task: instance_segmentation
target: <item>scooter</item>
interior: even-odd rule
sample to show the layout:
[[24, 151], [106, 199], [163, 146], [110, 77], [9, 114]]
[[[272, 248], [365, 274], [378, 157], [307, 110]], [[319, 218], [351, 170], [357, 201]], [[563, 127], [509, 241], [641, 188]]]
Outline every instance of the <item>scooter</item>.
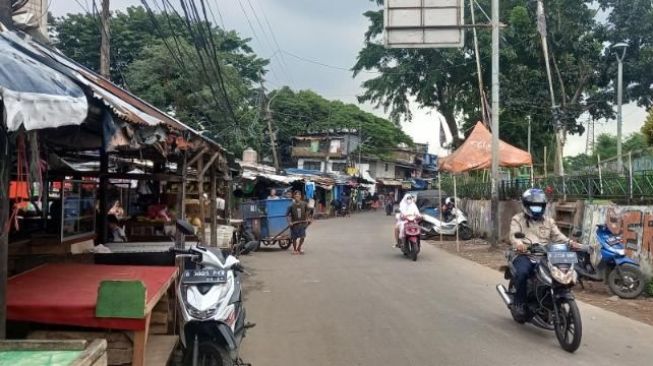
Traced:
[[470, 240], [473, 236], [473, 231], [469, 225], [467, 218], [463, 211], [462, 211], [456, 207], [453, 208], [450, 221], [440, 221], [440, 216], [439, 209], [427, 207], [420, 209], [423, 219], [420, 225], [423, 239], [432, 238], [441, 234], [445, 236], [455, 236], [457, 231], [460, 239], [463, 240]]
[[[242, 302], [240, 273], [245, 272], [239, 261], [233, 256], [216, 248], [206, 248], [195, 244], [188, 249], [174, 247], [169, 250], [183, 260], [184, 267], [176, 291], [180, 315], [180, 334], [184, 357], [184, 365], [193, 366], [203, 365], [220, 366], [228, 366], [245, 365], [239, 357], [239, 347], [247, 329], [255, 325], [245, 322], [246, 313]], [[191, 235], [194, 231], [190, 223], [179, 220], [176, 228], [185, 235]]]
[[594, 265], [591, 259], [590, 253], [583, 253], [579, 254], [579, 262], [576, 266], [576, 270], [582, 279], [587, 279], [591, 281], [601, 281], [606, 283], [612, 292], [622, 298], [629, 299], [636, 298], [643, 292], [647, 282], [638, 262], [625, 255], [625, 247], [620, 237], [613, 235], [605, 225], [597, 225], [596, 234], [596, 238], [599, 244], [597, 260], [598, 264]]
[[421, 249], [421, 239], [419, 222], [419, 218], [414, 215], [409, 215], [404, 218], [405, 219], [403, 240], [400, 240], [399, 246], [403, 254], [408, 257], [413, 261], [417, 261], [417, 256]]

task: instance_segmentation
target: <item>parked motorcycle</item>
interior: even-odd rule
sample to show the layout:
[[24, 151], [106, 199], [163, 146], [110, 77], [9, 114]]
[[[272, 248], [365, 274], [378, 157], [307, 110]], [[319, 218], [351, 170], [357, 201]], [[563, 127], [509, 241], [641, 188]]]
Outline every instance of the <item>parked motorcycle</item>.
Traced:
[[416, 259], [421, 249], [421, 230], [419, 224], [419, 218], [414, 215], [409, 215], [403, 218], [405, 219], [404, 227], [403, 240], [400, 241], [399, 246], [403, 254], [408, 257], [414, 261], [418, 260]]
[[[207, 248], [196, 245], [188, 249], [170, 248], [177, 258], [184, 258], [184, 267], [176, 291], [180, 314], [180, 336], [183, 348], [184, 365], [195, 366], [201, 365], [220, 366], [244, 365], [239, 357], [239, 347], [247, 329], [254, 325], [245, 322], [245, 311], [242, 302], [240, 273], [244, 271], [238, 259], [215, 248]], [[177, 228], [185, 235], [190, 235], [194, 231], [188, 222], [178, 221]]]
[[448, 221], [440, 221], [440, 214], [438, 209], [430, 208], [424, 208], [420, 209], [423, 219], [420, 225], [423, 239], [427, 239], [435, 237], [441, 234], [445, 236], [455, 236], [457, 231], [460, 239], [463, 240], [470, 240], [473, 236], [473, 231], [469, 225], [467, 218], [463, 211], [454, 206], [451, 215], [451, 219]]
[[587, 279], [593, 281], [601, 281], [605, 282], [613, 293], [622, 298], [629, 299], [638, 297], [644, 290], [647, 282], [646, 277], [642, 272], [638, 262], [625, 255], [625, 247], [620, 237], [613, 235], [605, 225], [597, 225], [596, 234], [596, 238], [600, 246], [598, 256], [596, 268], [592, 263], [590, 253], [579, 253], [579, 262], [576, 266], [576, 270], [580, 276], [581, 284], [583, 279]]
[[[557, 244], [551, 243], [545, 244], [531, 243], [528, 253], [537, 264], [532, 277], [528, 283], [528, 292], [526, 308], [527, 318], [518, 317], [513, 305], [516, 289], [513, 279], [514, 268], [512, 262], [515, 254], [512, 250], [506, 255], [509, 265], [502, 268], [505, 279], [509, 281], [507, 290], [501, 283], [496, 286], [497, 291], [504, 302], [508, 307], [514, 320], [521, 324], [529, 322], [538, 327], [548, 330], [553, 330], [561, 347], [568, 352], [575, 352], [581, 344], [582, 330], [581, 316], [571, 289], [577, 280], [577, 274], [573, 267], [578, 261], [577, 253], [570, 250], [568, 244]], [[526, 236], [522, 233], [516, 233], [515, 238], [524, 240]]]

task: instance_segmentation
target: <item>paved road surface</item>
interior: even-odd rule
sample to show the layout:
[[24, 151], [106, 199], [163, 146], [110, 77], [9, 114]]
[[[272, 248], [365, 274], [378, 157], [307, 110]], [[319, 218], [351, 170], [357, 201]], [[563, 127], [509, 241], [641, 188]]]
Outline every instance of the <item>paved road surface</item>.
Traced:
[[390, 246], [392, 221], [382, 214], [371, 213], [315, 222], [310, 228], [304, 256], [292, 256], [289, 251], [268, 250], [244, 258], [244, 263], [253, 274], [246, 279], [248, 319], [257, 323], [243, 343], [243, 358], [254, 366], [423, 365], [575, 365], [651, 365], [653, 361], [653, 328], [586, 304], [580, 304], [584, 330], [582, 346], [575, 354], [569, 354], [559, 348], [554, 334], [527, 325], [521, 326], [512, 321], [493, 286], [503, 279], [500, 273], [426, 245], [416, 263], [411, 262]]

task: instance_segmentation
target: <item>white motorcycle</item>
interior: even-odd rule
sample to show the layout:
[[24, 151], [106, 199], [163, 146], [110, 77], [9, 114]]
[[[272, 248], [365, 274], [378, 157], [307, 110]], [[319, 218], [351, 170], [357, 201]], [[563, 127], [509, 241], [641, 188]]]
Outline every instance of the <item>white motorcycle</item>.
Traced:
[[450, 220], [446, 221], [440, 221], [439, 211], [436, 209], [420, 209], [423, 219], [420, 224], [422, 236], [423, 239], [428, 239], [433, 238], [441, 234], [445, 236], [455, 236], [457, 231], [461, 240], [470, 240], [473, 236], [473, 231], [469, 225], [466, 215], [455, 206], [452, 210]]
[[[247, 329], [253, 327], [254, 324], [245, 323], [245, 311], [242, 301], [240, 273], [244, 271], [238, 259], [232, 255], [226, 254], [217, 248], [207, 248], [197, 245], [186, 249], [170, 248], [177, 258], [182, 258], [184, 264], [179, 283], [176, 290], [180, 314], [180, 337], [182, 342], [184, 357], [184, 365], [193, 366], [227, 366], [244, 365], [239, 356], [239, 347]], [[177, 229], [185, 235], [193, 235], [193, 228], [187, 222], [177, 221]]]

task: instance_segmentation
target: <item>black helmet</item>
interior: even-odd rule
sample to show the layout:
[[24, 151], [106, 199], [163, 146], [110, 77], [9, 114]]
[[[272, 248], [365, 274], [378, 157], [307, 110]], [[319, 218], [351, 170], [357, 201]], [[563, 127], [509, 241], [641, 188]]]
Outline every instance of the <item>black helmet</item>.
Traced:
[[522, 201], [523, 209], [525, 214], [532, 219], [537, 220], [541, 219], [544, 215], [546, 209], [547, 201], [546, 196], [543, 190], [534, 188], [525, 191], [522, 196]]

